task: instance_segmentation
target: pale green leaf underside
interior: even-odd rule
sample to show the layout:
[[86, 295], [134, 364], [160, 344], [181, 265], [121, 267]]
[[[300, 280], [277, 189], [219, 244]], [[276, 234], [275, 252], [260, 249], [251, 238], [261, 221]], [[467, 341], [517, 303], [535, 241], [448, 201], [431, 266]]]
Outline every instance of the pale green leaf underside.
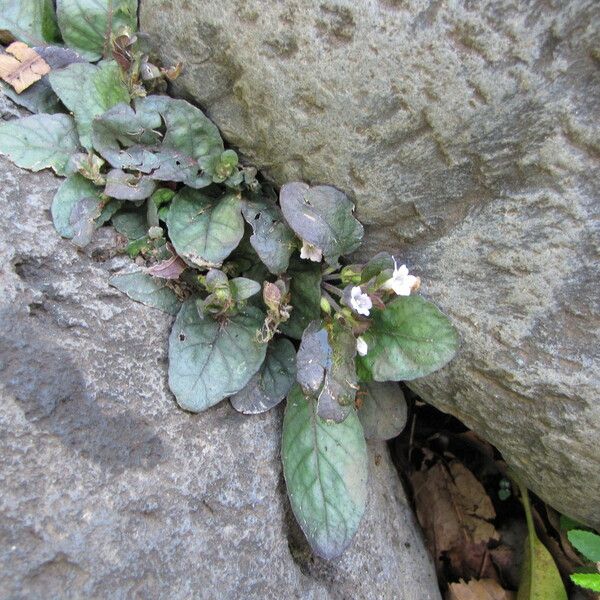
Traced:
[[258, 414], [269, 410], [278, 404], [288, 393], [296, 378], [296, 352], [292, 343], [287, 338], [280, 338], [270, 344], [263, 364], [260, 369], [252, 378], [246, 387], [232, 397], [231, 402], [235, 409], [245, 414]]
[[129, 102], [129, 92], [123, 80], [119, 66], [113, 61], [107, 61], [96, 66], [88, 63], [74, 63], [60, 70], [52, 71], [48, 76], [53, 89], [63, 103], [74, 115], [82, 145], [88, 150], [92, 148], [92, 125], [93, 119], [119, 103]]
[[68, 177], [62, 184], [55, 196], [52, 203], [51, 212], [54, 225], [59, 234], [66, 238], [72, 238], [74, 234], [73, 226], [70, 221], [71, 214], [74, 207], [77, 203], [85, 198], [92, 198], [96, 200], [99, 212], [102, 202], [101, 196], [103, 190], [77, 173]]
[[62, 36], [66, 45], [78, 51], [90, 61], [98, 60], [103, 55], [108, 40], [112, 32], [117, 32], [124, 27], [129, 27], [131, 32], [137, 30], [137, 0], [57, 0], [57, 17]]
[[178, 254], [195, 265], [202, 267], [218, 267], [238, 245], [244, 234], [244, 222], [241, 213], [241, 201], [236, 195], [227, 195], [218, 199], [208, 197], [197, 191], [189, 188], [185, 188], [174, 197], [168, 216], [167, 222], [170, 238]]
[[363, 336], [368, 345], [368, 354], [357, 359], [375, 381], [391, 381], [412, 380], [429, 374], [441, 368], [453, 358], [459, 346], [458, 334], [448, 319], [436, 306], [419, 296], [397, 297], [383, 310], [373, 309], [372, 314], [372, 325]]
[[340, 423], [327, 422], [318, 417], [314, 401], [306, 398], [297, 384], [288, 396], [283, 425], [282, 458], [287, 489], [293, 511], [314, 552], [323, 558], [331, 559], [340, 555], [350, 543], [358, 528], [366, 506], [367, 497], [368, 463], [367, 451], [361, 425], [355, 412], [351, 412], [345, 420]]
[[570, 575], [571, 580], [576, 584], [587, 589], [597, 592], [600, 592], [600, 573], [574, 573]]
[[169, 340], [169, 385], [181, 407], [192, 412], [200, 412], [241, 390], [259, 369], [265, 357], [266, 344], [257, 343], [257, 332], [262, 324], [264, 316], [259, 310], [253, 307], [248, 307], [245, 312], [219, 322], [208, 316], [201, 318], [193, 299], [185, 302], [175, 321]]
[[59, 36], [52, 0], [0, 0], [0, 31], [8, 31], [17, 39], [26, 43], [31, 46], [39, 45], [45, 42], [52, 42], [58, 40]]
[[363, 427], [366, 439], [389, 440], [399, 435], [405, 427], [407, 418], [407, 408], [404, 395], [398, 384], [394, 382], [371, 382], [367, 383], [361, 383], [359, 396], [361, 401], [361, 405], [358, 414]]
[[0, 125], [0, 154], [4, 154], [19, 167], [35, 171], [51, 167], [58, 175], [64, 175], [69, 158], [80, 148], [74, 121], [70, 116], [62, 114], [40, 114], [11, 120]]
[[525, 557], [523, 563], [517, 600], [567, 600], [567, 595], [560, 574], [550, 553], [537, 537], [533, 537], [533, 558], [532, 555], [529, 535], [525, 541]]
[[109, 284], [115, 287], [124, 293], [130, 298], [147, 306], [155, 308], [172, 315], [176, 315], [181, 307], [181, 302], [173, 291], [167, 286], [165, 281], [154, 277], [142, 271], [134, 271], [136, 272], [113, 275], [109, 280]]

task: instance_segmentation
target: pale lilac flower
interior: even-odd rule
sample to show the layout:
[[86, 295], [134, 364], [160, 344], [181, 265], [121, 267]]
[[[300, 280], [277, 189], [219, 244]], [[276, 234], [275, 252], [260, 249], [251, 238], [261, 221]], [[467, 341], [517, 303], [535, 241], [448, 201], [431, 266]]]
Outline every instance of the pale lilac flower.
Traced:
[[361, 356], [365, 356], [367, 353], [368, 349], [368, 345], [367, 343], [362, 336], [359, 336], [356, 340], [356, 345], [357, 353]]
[[300, 259], [308, 259], [314, 262], [321, 262], [322, 258], [322, 250], [315, 246], [304, 240], [300, 253]]
[[369, 312], [372, 307], [372, 302], [370, 297], [365, 293], [363, 293], [361, 287], [357, 286], [354, 286], [351, 291], [350, 300], [351, 307], [359, 314], [366, 316], [368, 316]]
[[392, 289], [397, 295], [404, 296], [409, 296], [412, 290], [418, 288], [420, 282], [419, 278], [409, 274], [408, 268], [404, 264], [399, 267], [394, 257], [392, 257], [394, 262], [394, 270], [391, 278], [386, 281], [382, 286], [383, 289]]

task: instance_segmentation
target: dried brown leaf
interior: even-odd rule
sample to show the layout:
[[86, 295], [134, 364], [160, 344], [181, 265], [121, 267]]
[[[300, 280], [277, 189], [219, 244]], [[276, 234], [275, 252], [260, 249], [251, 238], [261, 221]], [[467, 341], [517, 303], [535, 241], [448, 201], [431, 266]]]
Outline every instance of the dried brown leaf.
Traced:
[[42, 78], [45, 75], [50, 72], [51, 68], [45, 60], [34, 50], [21, 42], [14, 42], [7, 47], [5, 53], [0, 54], [0, 77], [6, 82], [14, 88], [17, 93], [20, 93]]
[[495, 511], [492, 503], [481, 484], [469, 470], [460, 462], [453, 460], [446, 466], [438, 462], [428, 470], [414, 473], [411, 478], [413, 486], [418, 519], [425, 532], [428, 545], [437, 565], [438, 572], [442, 573], [443, 559], [448, 558], [456, 575], [477, 577], [486, 576], [497, 577], [494, 567], [488, 556], [487, 544], [492, 540], [498, 540], [499, 536], [494, 527], [489, 521], [495, 517]]
[[480, 580], [472, 580], [466, 583], [462, 580], [458, 583], [454, 583], [450, 584], [447, 600], [515, 600], [515, 593], [503, 589], [497, 582], [492, 579], [482, 579]]

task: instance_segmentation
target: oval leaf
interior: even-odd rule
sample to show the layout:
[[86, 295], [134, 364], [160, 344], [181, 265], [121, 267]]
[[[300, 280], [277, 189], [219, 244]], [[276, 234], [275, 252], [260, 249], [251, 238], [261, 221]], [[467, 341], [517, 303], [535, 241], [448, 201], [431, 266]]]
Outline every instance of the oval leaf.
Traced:
[[188, 300], [183, 306], [177, 317], [169, 339], [169, 385], [181, 407], [192, 412], [201, 412], [242, 389], [259, 369], [265, 358], [266, 344], [257, 343], [257, 333], [263, 323], [263, 314], [255, 307], [248, 307], [246, 311], [220, 322], [209, 317], [201, 318], [194, 300]]
[[218, 267], [238, 245], [244, 235], [244, 223], [241, 213], [241, 200], [233, 194], [227, 195], [220, 199], [211, 198], [189, 188], [185, 188], [174, 197], [167, 219], [167, 225], [172, 243], [179, 255], [200, 267]]
[[448, 363], [456, 353], [459, 343], [458, 334], [446, 316], [433, 304], [419, 296], [397, 297], [383, 310], [373, 309], [372, 314], [372, 325], [363, 336], [368, 345], [368, 352], [366, 356], [358, 358], [361, 375], [366, 371], [377, 381], [393, 381], [410, 380], [427, 375], [439, 369]]
[[92, 147], [92, 125], [93, 119], [119, 103], [128, 103], [130, 99], [129, 92], [123, 80], [120, 68], [115, 61], [107, 61], [97, 66], [87, 63], [76, 62], [62, 69], [54, 71], [48, 76], [51, 86], [62, 102], [74, 116], [82, 145], [89, 151]]
[[576, 584], [582, 587], [596, 592], [600, 592], [600, 573], [574, 573], [570, 575], [571, 580]]
[[246, 387], [231, 398], [231, 403], [236, 410], [245, 414], [258, 414], [270, 410], [285, 398], [295, 381], [296, 375], [296, 353], [293, 344], [285, 338], [280, 338], [271, 344], [267, 351], [265, 360], [259, 371], [252, 378]]
[[105, 55], [113, 33], [127, 27], [133, 33], [137, 28], [137, 0], [57, 0], [57, 10], [58, 24], [64, 41], [66, 45], [78, 51], [90, 61], [97, 61], [104, 53]]
[[367, 439], [384, 440], [389, 440], [399, 435], [405, 427], [407, 419], [407, 408], [404, 395], [398, 384], [391, 382], [371, 382], [369, 383], [361, 383], [359, 395], [360, 401], [359, 417], [363, 426], [364, 434]]
[[0, 153], [5, 155], [19, 167], [35, 171], [51, 168], [59, 175], [65, 175], [67, 164], [71, 156], [78, 151], [79, 143], [74, 121], [70, 116], [62, 114], [39, 114], [18, 119], [14, 119], [0, 125]]
[[119, 274], [115, 275], [109, 279], [109, 284], [115, 287], [124, 293], [133, 300], [137, 301], [145, 305], [155, 308], [172, 315], [176, 315], [181, 307], [181, 302], [173, 291], [166, 284], [164, 280], [157, 279], [142, 271], [134, 271], [136, 272]]
[[574, 529], [568, 532], [567, 536], [570, 542], [576, 550], [580, 552], [584, 557], [593, 562], [600, 562], [600, 535], [594, 533], [590, 531]]
[[288, 268], [290, 257], [297, 245], [297, 241], [293, 232], [284, 221], [281, 211], [273, 202], [265, 201], [245, 201], [242, 208], [243, 215], [247, 222], [252, 227], [253, 233], [250, 239], [250, 243], [262, 261], [273, 275], [285, 272]]
[[534, 534], [532, 543], [529, 535], [525, 541], [525, 555], [522, 568], [521, 579], [517, 596], [517, 600], [567, 600], [567, 595], [559, 572], [552, 556], [539, 539]]
[[[146, 176], [137, 176], [133, 174], [125, 172], [119, 169], [113, 169], [106, 174], [106, 181], [105, 194], [109, 197], [122, 200], [137, 201], [145, 199], [151, 196], [156, 186], [155, 181]], [[156, 211], [156, 206], [153, 202], [151, 205]]]
[[344, 193], [332, 186], [316, 186], [312, 187], [302, 182], [294, 182], [283, 185], [280, 191], [280, 203], [285, 219], [297, 236], [320, 249], [328, 262], [335, 265], [340, 256], [354, 251], [359, 247], [363, 236], [363, 227], [353, 216], [354, 205]]
[[0, 0], [0, 32], [7, 31], [15, 38], [30, 45], [56, 41], [60, 39], [52, 0]]
[[292, 509], [314, 552], [325, 559], [332, 559], [339, 556], [350, 543], [358, 528], [366, 506], [367, 496], [368, 462], [367, 451], [361, 425], [355, 412], [351, 412], [342, 423], [327, 422], [316, 414], [316, 403], [303, 395], [300, 387], [296, 384], [289, 394], [283, 423], [282, 458], [285, 479]]

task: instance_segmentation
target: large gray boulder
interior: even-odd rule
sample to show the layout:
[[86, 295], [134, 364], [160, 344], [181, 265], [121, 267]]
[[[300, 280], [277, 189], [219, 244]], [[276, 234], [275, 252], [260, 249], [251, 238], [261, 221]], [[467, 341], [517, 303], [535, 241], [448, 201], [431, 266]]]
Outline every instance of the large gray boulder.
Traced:
[[167, 386], [167, 341], [171, 317], [133, 302], [108, 285], [108, 276], [129, 261], [113, 255], [116, 241], [109, 227], [97, 231], [95, 242], [83, 253], [57, 235], [50, 221], [49, 208], [59, 181], [48, 173], [28, 174], [0, 159], [0, 398], [0, 598], [155, 598], [223, 600], [292, 598], [322, 600], [342, 598], [440, 600], [433, 568], [384, 444], [371, 445], [370, 503], [357, 537], [341, 559], [330, 564], [313, 558], [297, 528], [286, 500], [279, 457], [281, 409], [253, 417], [240, 416], [226, 403], [196, 416], [179, 409]]
[[176, 83], [177, 91], [203, 105], [228, 139], [277, 183], [295, 179], [338, 185], [355, 199], [359, 218], [367, 225], [365, 256], [379, 249], [392, 250], [423, 277], [424, 291], [453, 318], [464, 343], [460, 355], [446, 370], [413, 385], [427, 400], [454, 414], [495, 444], [531, 488], [558, 509], [600, 528], [600, 458], [598, 224], [595, 219], [600, 191], [600, 5], [597, 0], [549, 1], [482, 0], [449, 2], [414, 0], [289, 0], [285, 2], [193, 0], [184, 2], [141, 0], [141, 25], [153, 36], [165, 62], [184, 61], [186, 71]]

